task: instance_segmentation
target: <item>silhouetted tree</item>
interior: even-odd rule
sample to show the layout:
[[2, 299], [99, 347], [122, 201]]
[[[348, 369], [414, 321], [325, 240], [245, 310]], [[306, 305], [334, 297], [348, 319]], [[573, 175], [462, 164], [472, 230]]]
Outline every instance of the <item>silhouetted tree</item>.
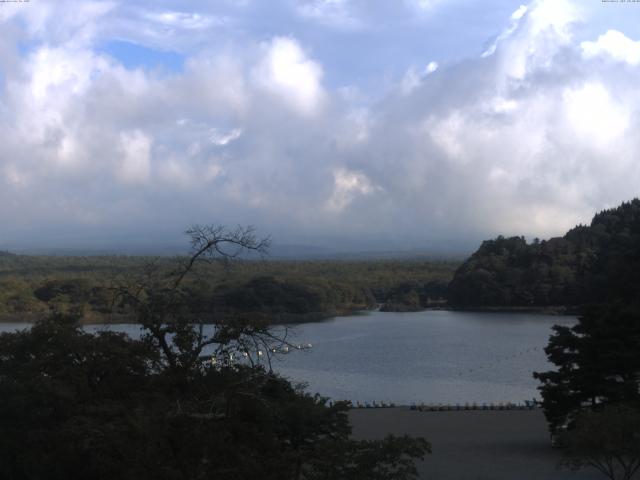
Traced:
[[630, 407], [622, 405], [606, 406], [600, 411], [585, 411], [577, 417], [574, 428], [566, 432], [562, 441], [566, 445], [564, 465], [572, 469], [580, 469], [586, 467], [593, 467], [612, 480], [630, 480], [640, 468], [640, 413], [636, 407]]
[[[251, 229], [228, 230], [222, 227], [195, 227], [189, 231], [194, 251], [174, 269], [166, 270], [150, 267], [146, 274], [117, 289], [117, 297], [133, 309], [145, 333], [139, 341], [110, 331], [91, 335], [80, 328], [78, 315], [56, 313], [28, 330], [0, 335], [0, 477], [12, 480], [59, 480], [72, 478], [161, 480], [215, 478], [249, 478], [307, 480], [323, 478], [397, 480], [416, 478], [415, 460], [424, 457], [431, 447], [423, 438], [391, 437], [377, 441], [352, 441], [345, 402], [330, 403], [320, 395], [311, 395], [265, 368], [257, 359], [288, 341], [274, 333], [266, 323], [247, 317], [211, 319], [199, 308], [193, 308], [185, 282], [203, 260], [230, 260], [246, 250], [264, 251], [269, 241], [257, 239]], [[212, 333], [207, 336], [202, 324], [214, 319]], [[233, 355], [246, 354], [247, 362], [233, 362]]]
[[578, 414], [585, 408], [594, 409], [601, 405], [621, 403], [640, 403], [639, 381], [640, 376], [640, 313], [636, 307], [627, 307], [616, 304], [589, 308], [579, 319], [574, 327], [556, 326], [545, 350], [550, 362], [558, 369], [541, 373], [534, 373], [534, 377], [543, 382], [539, 388], [543, 398], [543, 408], [552, 431], [563, 425], [571, 425]]

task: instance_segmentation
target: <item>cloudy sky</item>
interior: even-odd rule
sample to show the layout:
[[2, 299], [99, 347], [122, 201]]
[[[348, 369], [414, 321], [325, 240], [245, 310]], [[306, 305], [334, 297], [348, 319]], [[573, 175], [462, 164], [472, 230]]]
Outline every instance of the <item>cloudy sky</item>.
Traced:
[[193, 223], [253, 224], [280, 243], [386, 250], [425, 249], [467, 244], [500, 234], [548, 237], [589, 219], [594, 212], [640, 194], [640, 2], [541, 0], [526, 4], [510, 0], [237, 0], [33, 1], [0, 4], [0, 249], [180, 244], [180, 232]]

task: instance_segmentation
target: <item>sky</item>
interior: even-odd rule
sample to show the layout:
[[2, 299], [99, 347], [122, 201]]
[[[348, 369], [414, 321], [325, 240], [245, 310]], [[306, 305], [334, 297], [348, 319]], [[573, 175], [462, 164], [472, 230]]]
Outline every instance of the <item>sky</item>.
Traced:
[[226, 0], [54, 1], [0, 2], [0, 249], [157, 247], [185, 243], [181, 233], [192, 224], [252, 225], [276, 242], [342, 250], [471, 250], [481, 240], [503, 234], [545, 238], [561, 234], [578, 223], [588, 223], [594, 213], [638, 196], [640, 170], [640, 2], [538, 0], [528, 3], [506, 0]]

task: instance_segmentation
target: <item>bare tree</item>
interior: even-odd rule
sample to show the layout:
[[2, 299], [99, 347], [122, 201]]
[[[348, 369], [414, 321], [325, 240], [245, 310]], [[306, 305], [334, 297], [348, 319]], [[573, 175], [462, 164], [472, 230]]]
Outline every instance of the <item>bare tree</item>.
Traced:
[[[177, 266], [168, 270], [157, 263], [149, 263], [140, 276], [129, 280], [128, 284], [117, 287], [116, 299], [132, 308], [137, 320], [146, 332], [145, 339], [159, 348], [169, 368], [191, 368], [206, 361], [228, 363], [243, 357], [248, 363], [265, 362], [271, 371], [271, 359], [273, 354], [295, 346], [288, 342], [286, 327], [276, 333], [265, 319], [255, 316], [251, 317], [219, 318], [200, 306], [193, 306], [193, 296], [184, 283], [201, 263], [222, 262], [227, 268], [231, 261], [247, 253], [266, 254], [270, 241], [269, 237], [259, 238], [252, 227], [239, 227], [232, 229], [219, 225], [194, 225], [184, 233], [189, 236], [191, 248], [189, 255], [177, 259]], [[211, 332], [206, 335], [204, 325], [210, 325]], [[208, 355], [202, 354], [206, 349], [214, 351]]]

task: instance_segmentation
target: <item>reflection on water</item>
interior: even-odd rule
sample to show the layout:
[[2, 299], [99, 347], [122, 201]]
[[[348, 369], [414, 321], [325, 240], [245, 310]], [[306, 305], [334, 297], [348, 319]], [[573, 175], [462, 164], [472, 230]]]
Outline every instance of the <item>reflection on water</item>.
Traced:
[[[291, 326], [289, 334], [294, 343], [313, 343], [312, 349], [281, 356], [273, 364], [274, 369], [296, 382], [307, 382], [311, 392], [317, 392], [335, 399], [345, 399], [370, 402], [374, 400], [408, 404], [415, 402], [449, 403], [518, 402], [538, 396], [531, 372], [550, 369], [543, 351], [554, 324], [573, 324], [575, 318], [521, 313], [493, 313], [427, 311], [414, 313], [373, 312], [367, 315], [341, 317], [325, 322]], [[126, 332], [135, 338], [141, 333], [138, 325], [118, 325], [105, 328]], [[0, 332], [25, 327], [18, 324], [0, 324]], [[106, 327], [90, 326], [86, 330], [95, 331]]]

